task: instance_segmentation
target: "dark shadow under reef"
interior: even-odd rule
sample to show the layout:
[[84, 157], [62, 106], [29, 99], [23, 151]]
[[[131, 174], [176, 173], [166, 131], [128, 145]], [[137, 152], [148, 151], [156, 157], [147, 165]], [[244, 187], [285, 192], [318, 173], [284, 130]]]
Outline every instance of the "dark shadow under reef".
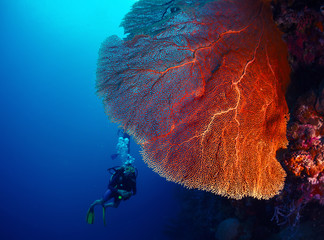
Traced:
[[165, 229], [164, 235], [166, 239], [175, 240], [196, 240], [200, 239], [239, 240], [257, 240], [264, 239], [269, 240], [300, 239], [321, 240], [324, 233], [324, 208], [319, 206], [317, 202], [311, 202], [302, 208], [300, 217], [296, 223], [296, 212], [287, 217], [279, 216], [284, 218], [283, 222], [277, 223], [275, 217], [275, 208], [279, 206], [279, 200], [276, 198], [269, 200], [258, 200], [251, 198], [247, 198], [240, 200], [232, 200], [209, 193], [196, 190], [189, 190], [181, 188], [178, 192], [179, 201], [182, 201], [182, 207], [176, 219], [171, 219]]

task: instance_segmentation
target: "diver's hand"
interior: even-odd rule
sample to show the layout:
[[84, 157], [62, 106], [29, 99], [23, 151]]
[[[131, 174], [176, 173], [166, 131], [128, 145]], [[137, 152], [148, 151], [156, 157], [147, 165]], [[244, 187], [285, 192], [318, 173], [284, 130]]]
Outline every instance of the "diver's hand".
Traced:
[[122, 196], [123, 199], [128, 199], [132, 194], [132, 192], [130, 192], [123, 190], [118, 190], [118, 194]]

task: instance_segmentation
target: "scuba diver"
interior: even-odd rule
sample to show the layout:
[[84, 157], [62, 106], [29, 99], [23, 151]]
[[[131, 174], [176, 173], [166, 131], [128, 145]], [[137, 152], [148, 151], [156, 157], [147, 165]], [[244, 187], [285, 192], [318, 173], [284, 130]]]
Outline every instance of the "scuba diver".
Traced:
[[94, 220], [94, 207], [97, 205], [101, 205], [103, 208], [103, 217], [104, 225], [106, 225], [105, 216], [105, 211], [107, 207], [112, 207], [117, 208], [122, 200], [128, 200], [132, 196], [136, 194], [136, 185], [137, 169], [133, 165], [134, 158], [129, 155], [129, 135], [123, 133], [123, 137], [119, 137], [117, 148], [117, 154], [114, 154], [111, 156], [113, 160], [119, 157], [123, 162], [123, 166], [109, 168], [108, 171], [112, 175], [109, 182], [108, 187], [102, 198], [94, 201], [90, 206], [88, 210], [86, 220], [88, 224], [93, 224]]

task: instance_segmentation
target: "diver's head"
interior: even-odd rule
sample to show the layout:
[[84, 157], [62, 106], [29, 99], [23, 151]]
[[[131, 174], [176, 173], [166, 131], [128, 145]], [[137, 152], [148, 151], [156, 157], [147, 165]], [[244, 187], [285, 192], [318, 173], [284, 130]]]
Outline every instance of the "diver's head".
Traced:
[[122, 172], [126, 175], [130, 175], [135, 174], [135, 168], [134, 166], [130, 164], [127, 164], [123, 166], [124, 168], [124, 172]]

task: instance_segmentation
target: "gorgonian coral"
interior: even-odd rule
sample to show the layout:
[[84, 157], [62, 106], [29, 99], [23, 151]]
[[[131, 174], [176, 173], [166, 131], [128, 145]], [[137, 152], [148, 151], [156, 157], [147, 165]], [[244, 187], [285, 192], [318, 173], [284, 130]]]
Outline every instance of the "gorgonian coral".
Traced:
[[289, 79], [289, 68], [287, 60], [287, 51], [280, 34], [273, 21], [268, 1], [246, 0], [242, 1], [178, 0], [143, 0], [134, 4], [132, 11], [127, 14], [122, 24], [128, 36], [124, 41], [115, 36], [108, 38], [102, 46], [98, 62], [97, 81], [98, 92], [103, 99], [109, 116], [137, 140], [142, 147], [144, 160], [161, 176], [190, 188], [196, 188], [238, 199], [247, 196], [267, 199], [277, 194], [284, 185], [285, 173], [276, 159], [276, 150], [287, 145], [286, 126], [288, 110], [284, 95]]

